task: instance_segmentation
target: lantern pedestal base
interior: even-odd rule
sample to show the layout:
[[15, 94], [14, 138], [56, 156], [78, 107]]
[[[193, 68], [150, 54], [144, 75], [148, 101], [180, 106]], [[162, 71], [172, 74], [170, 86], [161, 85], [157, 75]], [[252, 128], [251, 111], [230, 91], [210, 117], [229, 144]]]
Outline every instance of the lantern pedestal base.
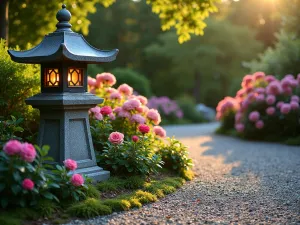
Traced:
[[108, 179], [110, 173], [97, 166], [95, 154], [90, 130], [88, 110], [104, 101], [93, 94], [87, 93], [44, 93], [38, 94], [26, 100], [26, 103], [40, 110], [40, 126], [38, 138], [38, 146], [49, 145], [50, 147], [49, 156], [53, 158], [55, 162], [62, 164], [64, 160], [71, 158], [76, 161], [78, 166], [77, 170], [74, 172], [85, 174], [97, 181]]

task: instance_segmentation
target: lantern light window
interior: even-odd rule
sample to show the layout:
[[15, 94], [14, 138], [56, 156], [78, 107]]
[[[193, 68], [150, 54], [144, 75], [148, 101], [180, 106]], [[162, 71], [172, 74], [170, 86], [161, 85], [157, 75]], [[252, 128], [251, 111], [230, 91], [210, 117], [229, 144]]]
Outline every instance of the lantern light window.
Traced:
[[71, 87], [82, 87], [83, 85], [83, 69], [73, 68], [69, 68], [68, 71], [68, 86]]
[[45, 71], [45, 87], [58, 87], [59, 85], [59, 70], [55, 68], [46, 68]]

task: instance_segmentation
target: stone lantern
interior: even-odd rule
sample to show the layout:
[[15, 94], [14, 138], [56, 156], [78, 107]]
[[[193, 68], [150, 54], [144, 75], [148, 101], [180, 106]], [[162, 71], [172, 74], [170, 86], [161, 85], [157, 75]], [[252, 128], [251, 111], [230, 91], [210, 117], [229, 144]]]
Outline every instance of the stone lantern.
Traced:
[[75, 173], [81, 173], [93, 178], [95, 180], [103, 180], [109, 178], [109, 172], [97, 166], [90, 130], [88, 110], [103, 102], [103, 99], [99, 98], [92, 94], [87, 92], [87, 64], [98, 64], [115, 60], [118, 53], [117, 49], [109, 51], [97, 49], [93, 47], [84, 39], [82, 35], [72, 31], [70, 22], [71, 16], [70, 12], [66, 9], [66, 5], [62, 5], [62, 9], [57, 13], [56, 17], [58, 21], [56, 31], [45, 36], [41, 43], [32, 49], [25, 51], [8, 51], [12, 60], [19, 63], [36, 64], [41, 64], [41, 93], [27, 99], [26, 103], [40, 110], [40, 125], [38, 139], [38, 146], [49, 145], [50, 147], [49, 155], [57, 162], [61, 164], [64, 160], [70, 158], [77, 161], [78, 167]]

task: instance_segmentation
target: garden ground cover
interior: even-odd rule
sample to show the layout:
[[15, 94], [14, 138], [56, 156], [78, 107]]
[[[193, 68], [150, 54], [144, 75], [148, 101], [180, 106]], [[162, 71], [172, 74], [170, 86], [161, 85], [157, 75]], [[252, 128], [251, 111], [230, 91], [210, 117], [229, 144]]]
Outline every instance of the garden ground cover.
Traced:
[[182, 187], [176, 192], [152, 204], [147, 205], [139, 209], [126, 212], [115, 213], [111, 215], [92, 219], [85, 221], [73, 221], [68, 224], [133, 224], [170, 223], [185, 224], [189, 222], [193, 224], [202, 224], [206, 222], [214, 224], [220, 223], [227, 224], [231, 223], [254, 224], [262, 223], [267, 224], [296, 224], [300, 222], [300, 151], [299, 147], [289, 146], [279, 144], [259, 142], [252, 142], [214, 134], [215, 129], [220, 125], [216, 123], [197, 125], [171, 126], [166, 129], [169, 134], [180, 138], [182, 142], [190, 147], [190, 155], [193, 159], [195, 165], [194, 170], [197, 175], [195, 179]]

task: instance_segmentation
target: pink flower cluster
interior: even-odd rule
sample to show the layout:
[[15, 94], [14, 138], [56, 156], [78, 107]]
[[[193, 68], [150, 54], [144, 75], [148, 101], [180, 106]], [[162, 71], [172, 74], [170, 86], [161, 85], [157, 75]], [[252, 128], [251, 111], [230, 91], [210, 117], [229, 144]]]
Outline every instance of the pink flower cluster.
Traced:
[[153, 108], [158, 110], [162, 115], [169, 116], [173, 115], [179, 119], [180, 119], [184, 116], [182, 111], [176, 102], [177, 101], [172, 100], [169, 98], [165, 96], [161, 97], [153, 97], [149, 99], [148, 106], [149, 108]]
[[26, 162], [30, 162], [29, 163], [33, 162], [36, 157], [36, 151], [33, 145], [26, 142], [24, 143], [22, 143], [17, 140], [10, 140], [4, 145], [3, 150], [7, 155], [11, 156], [15, 156], [19, 157]]
[[[289, 115], [291, 112], [299, 110], [299, 104], [300, 100], [299, 96], [295, 94], [300, 87], [300, 73], [296, 78], [292, 75], [287, 75], [281, 80], [276, 79], [273, 75], [266, 75], [262, 72], [258, 72], [251, 75], [247, 75], [244, 77], [241, 85], [242, 89], [239, 90], [234, 98], [228, 97], [219, 102], [217, 109], [217, 119], [221, 120], [226, 116], [228, 112], [235, 112], [235, 129], [239, 132], [244, 132], [246, 123], [250, 121], [256, 129], [263, 129], [265, 125], [265, 120], [272, 116]], [[256, 111], [252, 109], [255, 108], [260, 109]]]
[[238, 101], [234, 98], [230, 97], [226, 97], [221, 101], [219, 102], [217, 108], [216, 107], [217, 113], [216, 118], [219, 120], [221, 120], [231, 112], [236, 112], [240, 107]]

